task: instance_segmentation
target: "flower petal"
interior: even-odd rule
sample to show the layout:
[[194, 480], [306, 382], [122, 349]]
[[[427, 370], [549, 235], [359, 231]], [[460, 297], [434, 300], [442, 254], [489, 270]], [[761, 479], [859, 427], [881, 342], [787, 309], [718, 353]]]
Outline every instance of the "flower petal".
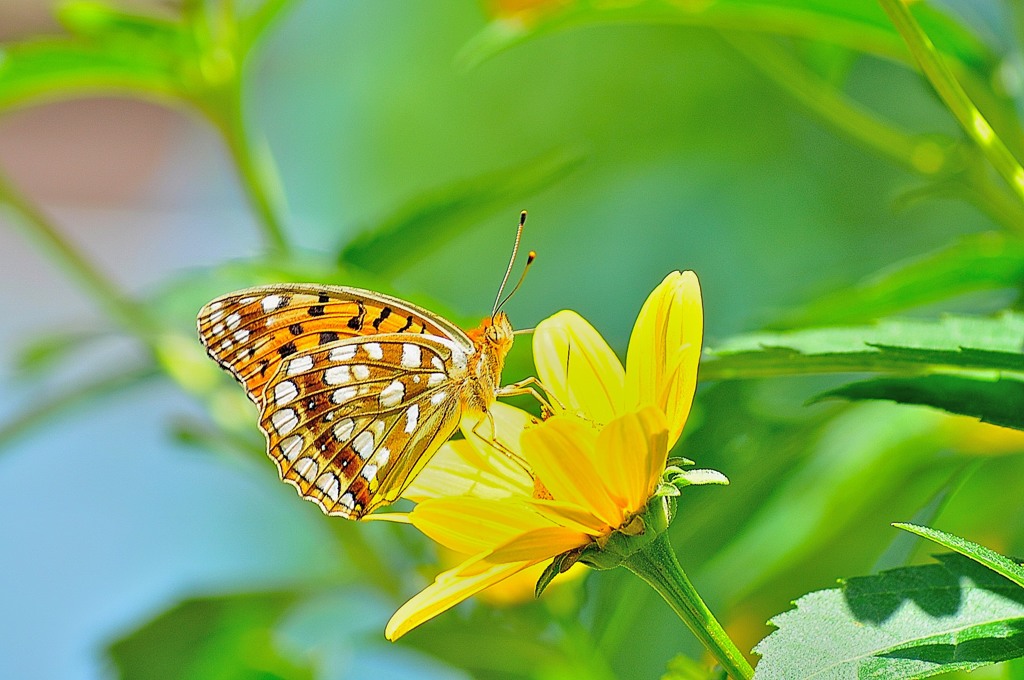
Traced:
[[[537, 417], [521, 409], [496, 401], [489, 409], [489, 415], [469, 413], [464, 416], [461, 425], [463, 435], [484, 455], [493, 460], [492, 466], [507, 470], [511, 476], [530, 478], [526, 485], [532, 487], [532, 479], [527, 471], [513, 461], [517, 459], [522, 460], [521, 435], [524, 430], [539, 424]], [[503, 465], [497, 465], [499, 460], [503, 461]]]
[[486, 562], [495, 563], [520, 562], [526, 560], [536, 560], [548, 559], [567, 551], [585, 545], [591, 541], [591, 537], [587, 534], [562, 527], [552, 526], [530, 531], [518, 536], [504, 545], [496, 549], [486, 558]]
[[529, 497], [533, 491], [533, 481], [529, 473], [496, 448], [463, 439], [449, 442], [443, 445], [404, 493], [402, 497], [418, 502], [433, 498], [441, 498], [455, 496], [470, 496], [485, 498]]
[[462, 553], [471, 554], [492, 550], [522, 534], [535, 529], [555, 526], [524, 503], [513, 499], [486, 499], [464, 496], [424, 500], [409, 513], [410, 522], [431, 539], [449, 548]]
[[468, 563], [476, 563], [480, 559], [474, 559], [452, 570], [440, 573], [433, 583], [408, 601], [392, 616], [385, 629], [385, 635], [388, 640], [394, 641], [413, 628], [443, 612], [473, 595], [533, 565], [537, 561], [510, 562], [489, 565], [470, 575], [461, 575]]
[[610, 527], [607, 523], [596, 517], [588, 510], [572, 503], [546, 499], [532, 499], [527, 501], [528, 505], [555, 524], [594, 536], [607, 533]]
[[696, 275], [691, 271], [681, 272], [676, 271], [669, 274], [646, 300], [638, 316], [629, 342], [625, 383], [627, 409], [649, 404], [658, 406], [667, 414], [670, 446], [677, 441], [684, 426], [692, 404], [703, 335], [703, 313], [700, 287]]
[[595, 467], [605, 479], [616, 503], [628, 513], [637, 512], [646, 505], [665, 468], [668, 450], [668, 433], [666, 419], [661, 410], [653, 405], [639, 411], [624, 415], [612, 421], [602, 429], [597, 438]]
[[554, 416], [535, 428], [527, 430], [522, 434], [524, 454], [534, 473], [555, 500], [565, 501], [587, 510], [611, 527], [618, 527], [623, 519], [622, 511], [612, 499], [602, 477], [595, 468], [595, 446], [598, 431], [590, 424], [578, 418], [567, 416]]
[[554, 408], [562, 406], [597, 423], [606, 423], [620, 411], [623, 401], [624, 369], [616, 355], [593, 327], [575, 312], [561, 311], [541, 322], [536, 328], [533, 341], [534, 357], [539, 379], [554, 398]]

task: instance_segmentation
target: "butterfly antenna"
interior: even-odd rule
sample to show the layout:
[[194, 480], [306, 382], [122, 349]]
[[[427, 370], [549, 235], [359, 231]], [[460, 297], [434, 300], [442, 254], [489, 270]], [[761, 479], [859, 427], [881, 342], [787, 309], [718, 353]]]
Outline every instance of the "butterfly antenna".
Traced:
[[521, 286], [530, 267], [536, 258], [536, 251], [530, 251], [523, 271], [519, 279], [513, 288], [498, 304], [494, 313], [496, 314]]
[[511, 255], [508, 266], [501, 284], [499, 287], [492, 310], [492, 320], [503, 303], [502, 298], [503, 291], [511, 274], [517, 254], [523, 229], [527, 218], [527, 211], [522, 210]]

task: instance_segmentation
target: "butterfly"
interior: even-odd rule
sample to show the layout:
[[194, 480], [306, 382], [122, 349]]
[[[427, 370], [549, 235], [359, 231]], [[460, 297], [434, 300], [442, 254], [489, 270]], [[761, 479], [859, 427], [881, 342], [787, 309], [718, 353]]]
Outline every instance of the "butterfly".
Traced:
[[[311, 284], [281, 284], [249, 288], [214, 299], [202, 308], [197, 319], [199, 336], [209, 355], [236, 378], [260, 410], [260, 426], [267, 439], [267, 452], [276, 464], [281, 477], [328, 514], [357, 519], [397, 500], [438, 448], [454, 433], [465, 413], [486, 413], [498, 396], [524, 393], [523, 382], [504, 387], [500, 384], [505, 358], [513, 343], [514, 331], [502, 307], [501, 293], [513, 266], [526, 215], [523, 211], [508, 268], [492, 312], [476, 329], [465, 331], [436, 314], [399, 298], [360, 288]], [[527, 269], [536, 254], [530, 253]]]

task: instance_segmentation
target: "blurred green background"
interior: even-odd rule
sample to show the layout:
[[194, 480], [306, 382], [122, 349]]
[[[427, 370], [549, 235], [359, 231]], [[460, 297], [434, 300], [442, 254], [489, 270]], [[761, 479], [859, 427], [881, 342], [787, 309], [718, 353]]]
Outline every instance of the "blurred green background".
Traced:
[[[223, 91], [194, 89], [185, 98], [115, 63], [48, 81], [46, 74], [109, 48], [129, 61], [152, 47], [186, 51], [142, 20], [171, 28], [201, 16], [213, 27], [234, 26], [222, 11], [249, 17], [262, 3], [137, 3], [119, 6], [141, 23], [125, 29], [98, 5], [78, 3], [56, 24], [49, 3], [0, 2], [0, 168], [12, 186], [0, 216], [0, 510], [0, 678], [655, 678], [678, 653], [700, 658], [700, 649], [657, 595], [625, 571], [603, 572], [513, 608], [470, 601], [391, 645], [382, 638], [388, 616], [440, 569], [431, 545], [408, 529], [327, 519], [278, 480], [239, 389], [205, 360], [194, 336], [194, 313], [209, 298], [246, 285], [287, 279], [361, 285], [398, 294], [471, 325], [488, 312], [506, 261], [519, 209], [531, 211], [523, 246], [540, 254], [527, 282], [506, 308], [516, 327], [531, 327], [558, 309], [575, 308], [622, 354], [639, 304], [670, 269], [694, 269], [703, 285], [707, 347], [741, 332], [803, 324], [866, 322], [893, 312], [933, 319], [943, 312], [986, 314], [1015, 305], [1021, 269], [963, 287], [955, 266], [944, 289], [865, 302], [841, 297], [867, 278], [982, 234], [993, 249], [1017, 247], [1021, 210], [917, 72], [874, 2], [727, 2], [723, 21], [712, 3], [626, 3], [562, 24], [516, 13], [512, 3], [297, 0], [282, 6], [261, 40], [242, 56], [241, 104], [250, 148], [267, 150], [264, 185], [283, 197], [276, 210], [288, 248], [274, 248], [213, 113]], [[1012, 434], [928, 409], [882, 403], [806, 402], [837, 380], [829, 376], [703, 383], [680, 453], [730, 476], [732, 487], [686, 492], [672, 538], [684, 567], [744, 650], [768, 633], [765, 621], [803, 593], [882, 566], [897, 534], [888, 524], [924, 513], [938, 525], [1007, 554], [1024, 554], [1023, 445]], [[926, 3], [941, 47], [958, 58], [966, 81], [1012, 149], [1020, 146], [1023, 14], [1011, 0]], [[103, 296], [61, 248], [69, 245], [132, 301], [128, 311]], [[809, 9], [810, 31], [771, 23], [762, 10]], [[10, 71], [32, 55], [17, 46], [40, 45], [57, 55], [34, 75]], [[529, 342], [518, 342], [506, 378], [529, 373]], [[198, 71], [211, 83], [231, 56], [212, 49]], [[71, 24], [94, 52], [60, 53]], [[60, 231], [64, 246], [45, 238], [40, 220]], [[102, 42], [117, 31], [134, 31], [124, 45]], [[503, 45], [510, 28], [525, 28], [524, 41]], [[1021, 677], [1009, 666], [992, 669], [990, 677]]]

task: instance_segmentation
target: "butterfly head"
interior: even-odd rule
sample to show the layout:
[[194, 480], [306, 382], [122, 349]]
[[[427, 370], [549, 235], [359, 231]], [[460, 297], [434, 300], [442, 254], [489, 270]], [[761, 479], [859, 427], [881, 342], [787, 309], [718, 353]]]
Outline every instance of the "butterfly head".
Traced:
[[468, 333], [477, 346], [503, 358], [507, 354], [513, 343], [514, 331], [506, 313], [499, 311], [492, 316], [484, 318], [479, 326]]

